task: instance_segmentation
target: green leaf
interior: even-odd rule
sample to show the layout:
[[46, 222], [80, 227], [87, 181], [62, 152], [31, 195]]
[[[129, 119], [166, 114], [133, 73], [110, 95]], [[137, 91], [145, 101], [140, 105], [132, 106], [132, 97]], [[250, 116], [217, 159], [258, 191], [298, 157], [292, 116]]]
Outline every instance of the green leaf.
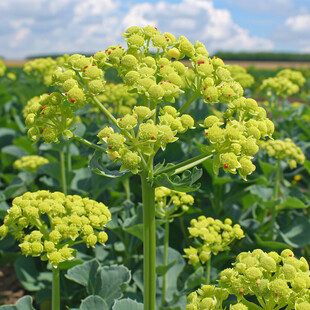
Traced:
[[109, 310], [109, 308], [105, 300], [100, 297], [100, 296], [91, 295], [86, 298], [87, 299], [82, 300], [82, 302], [79, 309], [82, 310]]
[[156, 272], [157, 274], [162, 276], [166, 274], [171, 267], [177, 262], [175, 260], [166, 265], [160, 265], [156, 267]]
[[258, 234], [254, 234], [257, 244], [263, 247], [268, 248], [275, 250], [280, 250], [289, 248], [290, 249], [292, 248], [286, 244], [286, 243], [274, 241], [263, 241]]
[[152, 186], [155, 187], [163, 186], [169, 188], [173, 190], [184, 192], [189, 192], [198, 190], [200, 188], [200, 184], [194, 184], [202, 175], [202, 169], [200, 169], [196, 167], [195, 167], [191, 170], [193, 171], [188, 170], [184, 171], [181, 176], [178, 175], [170, 176], [166, 173], [162, 173], [155, 177], [152, 181]]
[[99, 272], [98, 270], [100, 266], [100, 264], [97, 259], [93, 259], [80, 265], [74, 266], [73, 268], [69, 269], [65, 277], [80, 284], [84, 286], [86, 286], [87, 292], [90, 294], [96, 294], [97, 289], [98, 288], [96, 287], [101, 285], [101, 280], [99, 276], [98, 277]]
[[310, 161], [307, 160], [303, 163], [305, 164], [303, 164], [307, 171], [310, 176]]
[[288, 196], [284, 202], [280, 205], [279, 204], [279, 208], [280, 210], [285, 209], [304, 209], [308, 208], [308, 206], [304, 204], [301, 200], [295, 197], [292, 197]]
[[241, 302], [248, 307], [248, 310], [261, 310], [263, 309], [259, 306], [249, 301], [244, 298], [243, 299], [242, 297]]
[[268, 163], [264, 162], [260, 160], [259, 159], [259, 163], [263, 173], [266, 178], [268, 179], [270, 175], [274, 170], [274, 166]]
[[120, 300], [117, 300], [114, 305], [113, 304], [112, 310], [142, 310], [144, 309], [144, 305], [142, 303], [138, 303], [137, 301], [129, 299], [124, 299]]
[[19, 299], [17, 303], [14, 305], [6, 305], [0, 306], [0, 309], [3, 310], [34, 310], [34, 308], [32, 306], [32, 297], [28, 295], [26, 295]]
[[202, 278], [203, 280], [204, 278], [204, 269], [201, 265], [197, 270], [188, 277], [185, 282], [185, 289], [192, 290], [196, 289], [200, 286]]
[[89, 167], [91, 171], [99, 175], [105, 176], [111, 178], [117, 178], [123, 176], [131, 174], [128, 170], [123, 171], [119, 171], [121, 164], [119, 163], [115, 164], [111, 162], [111, 161], [106, 154], [102, 154], [101, 152], [97, 151], [95, 151], [89, 163]]

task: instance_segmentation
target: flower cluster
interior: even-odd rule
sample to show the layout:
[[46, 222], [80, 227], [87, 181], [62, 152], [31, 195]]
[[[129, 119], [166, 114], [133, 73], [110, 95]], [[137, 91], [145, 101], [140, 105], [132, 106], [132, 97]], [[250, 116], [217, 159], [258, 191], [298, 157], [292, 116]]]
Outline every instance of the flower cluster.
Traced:
[[[178, 216], [185, 212], [189, 209], [189, 206], [192, 206], [194, 202], [194, 197], [186, 193], [172, 190], [165, 187], [157, 187], [155, 190], [156, 214], [159, 217], [166, 218], [170, 218]], [[176, 214], [174, 213], [180, 209], [181, 209], [181, 213]]]
[[217, 255], [220, 251], [226, 251], [230, 249], [229, 246], [235, 239], [240, 239], [244, 237], [244, 233], [239, 224], [232, 225], [232, 221], [229, 219], [225, 219], [224, 223], [220, 220], [211, 218], [211, 217], [200, 216], [198, 220], [192, 219], [190, 223], [191, 227], [188, 228], [190, 237], [195, 238], [197, 246], [184, 249], [185, 257], [189, 259], [189, 263], [193, 265], [197, 264], [200, 261], [203, 265], [211, 258], [211, 254]]
[[[246, 297], [251, 296], [255, 296], [257, 301], [260, 306], [256, 305], [257, 308], [268, 309], [279, 309], [283, 308], [287, 309], [306, 310], [310, 308], [310, 289], [309, 266], [305, 258], [297, 259], [291, 250], [284, 250], [280, 255], [275, 252], [266, 253], [259, 249], [257, 249], [252, 252], [242, 252], [237, 257], [233, 268], [227, 268], [221, 272], [219, 281], [220, 287], [206, 285], [189, 295], [187, 299], [188, 303], [186, 310], [197, 310], [222, 309], [222, 302], [232, 295], [237, 296], [237, 303], [234, 305], [230, 305], [230, 310], [247, 310], [248, 301]], [[250, 297], [252, 302], [254, 297]]]
[[29, 139], [34, 142], [37, 142], [41, 137], [45, 143], [57, 142], [60, 135], [64, 135], [69, 138], [73, 135], [69, 130], [75, 121], [74, 111], [66, 98], [63, 94], [56, 92], [49, 94], [44, 94], [39, 97], [35, 97], [29, 100], [23, 111], [23, 114], [25, 118], [25, 123], [28, 130], [27, 134]]
[[4, 76], [6, 69], [6, 67], [2, 59], [0, 57], [0, 76]]
[[[214, 172], [218, 175], [219, 168], [223, 168], [225, 172], [229, 172], [234, 174], [238, 171], [241, 177], [246, 180], [247, 175], [251, 174], [256, 169], [251, 160], [258, 151], [259, 140], [267, 137], [271, 137], [274, 131], [274, 125], [266, 116], [266, 111], [262, 108], [257, 106], [257, 102], [253, 99], [241, 97], [228, 104], [228, 108], [224, 114], [224, 118], [232, 119], [227, 121], [223, 129], [223, 124], [217, 116], [209, 116], [204, 120], [204, 124], [206, 136], [210, 143], [212, 152], [215, 156], [213, 163]], [[233, 119], [233, 114], [237, 115], [237, 119]]]
[[277, 73], [275, 77], [268, 78], [263, 81], [261, 86], [261, 90], [268, 90], [282, 97], [287, 97], [299, 92], [301, 86], [303, 86], [306, 81], [301, 72], [288, 69], [284, 69]]
[[[97, 242], [104, 244], [108, 239], [107, 235], [102, 229], [107, 223], [111, 219], [111, 215], [107, 207], [102, 203], [75, 195], [70, 195], [66, 196], [62, 193], [58, 192], [51, 193], [44, 190], [32, 193], [28, 192], [14, 199], [12, 205], [4, 219], [4, 223], [0, 228], [0, 237], [4, 238], [11, 228], [15, 237], [20, 243], [20, 247], [23, 254], [27, 256], [42, 256], [43, 260], [48, 260], [55, 268], [61, 262], [73, 259], [73, 255], [74, 249], [71, 247], [76, 243], [85, 242], [88, 247], [94, 247]], [[79, 237], [82, 241], [76, 241]]]
[[52, 83], [52, 76], [55, 70], [57, 70], [58, 66], [62, 64], [64, 60], [64, 59], [68, 57], [68, 55], [63, 55], [65, 56], [59, 57], [55, 60], [50, 57], [44, 58], [38, 58], [34, 60], [26, 62], [23, 68], [25, 73], [29, 75], [31, 74], [35, 77], [40, 81], [42, 80], [46, 86], [50, 86]]
[[280, 255], [275, 252], [266, 253], [261, 250], [257, 249], [252, 252], [243, 252], [238, 255], [233, 268], [226, 269], [221, 272], [219, 281], [222, 288], [226, 288], [229, 293], [236, 296], [238, 300], [242, 303], [242, 299], [247, 295], [255, 295], [260, 305], [265, 309], [274, 309], [276, 305], [278, 309], [282, 308], [291, 309], [309, 309], [310, 289], [309, 266], [305, 258], [297, 259], [292, 251], [287, 249], [282, 251]]
[[30, 155], [28, 156], [24, 156], [14, 162], [13, 165], [15, 168], [21, 171], [24, 170], [32, 172], [34, 172], [41, 166], [48, 163], [49, 162], [48, 159], [45, 158], [37, 155]]
[[240, 83], [240, 84], [243, 88], [247, 88], [251, 87], [254, 83], [255, 81], [253, 76], [249, 74], [248, 74], [245, 68], [238, 65], [231, 65], [227, 66], [227, 68], [229, 71], [232, 77], [235, 81]]
[[[186, 114], [179, 116], [180, 113], [172, 106], [166, 106], [160, 110], [159, 122], [157, 125], [151, 118], [155, 111], [143, 106], [137, 106], [132, 109], [132, 114], [127, 114], [123, 117], [118, 119], [117, 123], [122, 133], [115, 133], [112, 127], [106, 127], [98, 133], [99, 143], [107, 143], [107, 152], [110, 158], [116, 161], [120, 160], [122, 164], [121, 171], [129, 169], [132, 173], [137, 173], [141, 168], [141, 153], [154, 156], [160, 148], [165, 149], [167, 144], [177, 140], [176, 134], [185, 132], [189, 129], [194, 128], [194, 120], [190, 115]], [[137, 127], [137, 130], [133, 130]]]
[[263, 141], [259, 144], [262, 149], [267, 151], [269, 156], [274, 157], [279, 160], [283, 160], [287, 161], [291, 169], [293, 169], [297, 167], [297, 163], [299, 164], [303, 164], [306, 159], [305, 155], [304, 154], [301, 149], [297, 146], [295, 144], [290, 138], [286, 138], [283, 142], [283, 140], [273, 140]]

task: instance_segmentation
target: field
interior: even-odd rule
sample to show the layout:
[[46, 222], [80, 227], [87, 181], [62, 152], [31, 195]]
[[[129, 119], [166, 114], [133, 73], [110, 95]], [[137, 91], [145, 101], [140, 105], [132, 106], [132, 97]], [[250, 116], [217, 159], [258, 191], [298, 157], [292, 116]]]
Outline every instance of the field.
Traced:
[[[128, 47], [112, 46], [89, 57], [77, 54], [55, 58], [42, 58], [26, 61], [0, 61], [0, 163], [0, 309], [32, 309], [195, 310], [212, 309], [251, 310], [310, 309], [309, 263], [310, 259], [310, 223], [309, 219], [310, 183], [309, 141], [310, 137], [310, 62], [226, 61], [216, 57], [209, 57], [203, 43], [193, 45], [184, 39], [175, 42], [167, 35], [163, 41], [152, 27], [140, 31], [153, 33], [149, 40], [128, 34]], [[154, 55], [148, 51], [151, 39], [159, 52]]]

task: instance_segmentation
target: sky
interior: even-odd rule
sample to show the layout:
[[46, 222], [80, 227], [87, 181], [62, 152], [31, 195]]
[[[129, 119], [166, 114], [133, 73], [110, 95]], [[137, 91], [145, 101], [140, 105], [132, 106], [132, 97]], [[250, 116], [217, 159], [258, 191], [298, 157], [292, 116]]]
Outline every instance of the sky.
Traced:
[[264, 51], [310, 53], [310, 0], [161, 0], [0, 0], [0, 57], [8, 59], [22, 59], [28, 56], [39, 55], [86, 53], [92, 53], [119, 43], [124, 44], [122, 33], [131, 25], [144, 26], [151, 25], [157, 27], [162, 33], [169, 32], [177, 36], [184, 35], [193, 43], [198, 40], [204, 43], [211, 55], [219, 51]]

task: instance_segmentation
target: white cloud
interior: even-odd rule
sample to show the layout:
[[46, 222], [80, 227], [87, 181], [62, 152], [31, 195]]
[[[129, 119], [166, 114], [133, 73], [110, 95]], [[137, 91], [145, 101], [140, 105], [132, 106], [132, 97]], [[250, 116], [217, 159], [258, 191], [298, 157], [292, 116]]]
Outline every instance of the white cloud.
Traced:
[[210, 52], [223, 49], [230, 50], [269, 50], [274, 47], [270, 40], [251, 35], [247, 29], [241, 27], [233, 20], [230, 12], [226, 9], [216, 9], [211, 0], [182, 0], [178, 3], [172, 3], [166, 0], [155, 3], [146, 2], [133, 4], [126, 10], [126, 0], [52, 0], [11, 0], [9, 1], [0, 1], [0, 42], [7, 42], [1, 45], [0, 55], [9, 58], [21, 58], [29, 55], [82, 52], [88, 53], [104, 49], [110, 45], [124, 42], [120, 32], [133, 25], [143, 26], [154, 25], [164, 32], [171, 32], [177, 37], [184, 34], [192, 42], [199, 40], [205, 43]]

